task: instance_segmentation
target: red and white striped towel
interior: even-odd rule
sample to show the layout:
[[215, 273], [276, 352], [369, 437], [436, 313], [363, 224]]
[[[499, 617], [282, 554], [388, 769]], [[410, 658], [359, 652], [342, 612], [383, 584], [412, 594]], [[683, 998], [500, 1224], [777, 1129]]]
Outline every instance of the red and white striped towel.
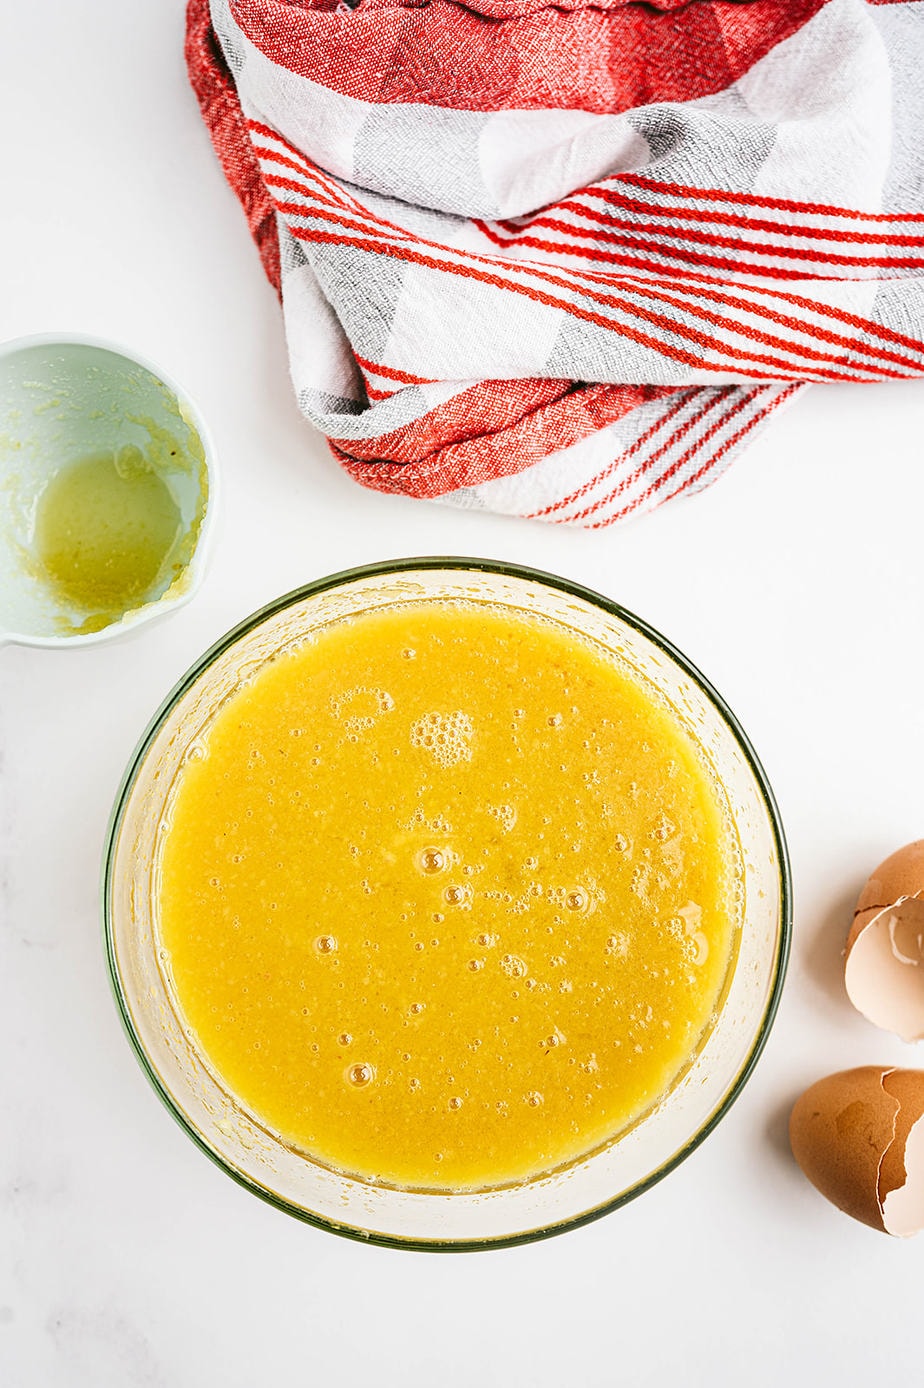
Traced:
[[659, 4], [566, 0], [358, 0], [190, 0], [186, 52], [191, 78], [226, 174], [243, 203], [267, 273], [281, 293], [297, 400], [352, 477], [372, 488], [598, 528], [713, 480], [773, 410], [808, 382], [891, 380], [924, 375], [924, 3], [859, 0], [659, 0]]

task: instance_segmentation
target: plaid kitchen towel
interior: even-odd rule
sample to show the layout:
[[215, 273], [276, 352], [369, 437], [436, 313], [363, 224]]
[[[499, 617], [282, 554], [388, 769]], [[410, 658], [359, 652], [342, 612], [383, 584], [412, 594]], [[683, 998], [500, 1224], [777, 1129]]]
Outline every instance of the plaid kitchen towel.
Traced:
[[190, 0], [186, 59], [206, 123], [283, 304], [293, 379], [300, 406], [353, 478], [373, 488], [590, 527], [602, 527], [713, 480], [770, 414], [808, 382], [892, 380], [924, 375], [924, 3], [859, 0], [661, 0], [655, 5], [612, 0], [470, 0]]

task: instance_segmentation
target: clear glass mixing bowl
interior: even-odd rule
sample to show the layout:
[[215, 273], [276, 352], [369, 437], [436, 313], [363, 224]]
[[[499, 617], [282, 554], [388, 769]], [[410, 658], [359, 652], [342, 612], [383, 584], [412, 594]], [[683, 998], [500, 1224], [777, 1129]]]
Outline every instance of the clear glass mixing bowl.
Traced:
[[[707, 1136], [740, 1092], [764, 1044], [780, 997], [791, 932], [791, 894], [785, 840], [772, 792], [746, 736], [718, 694], [680, 652], [650, 626], [606, 598], [560, 578], [511, 565], [469, 559], [425, 558], [386, 563], [326, 577], [278, 600], [233, 629], [195, 664], [156, 713], [128, 768], [114, 808], [104, 863], [103, 898], [105, 942], [115, 995], [131, 1044], [162, 1101], [200, 1148], [245, 1187], [297, 1217], [342, 1234], [389, 1245], [439, 1250], [484, 1248], [552, 1235], [611, 1211], [664, 1177]], [[424, 1192], [393, 1188], [330, 1170], [288, 1146], [221, 1086], [181, 1015], [161, 964], [158, 919], [159, 847], [169, 824], [170, 799], [187, 757], [197, 755], [212, 720], [239, 687], [279, 653], [331, 622], [376, 609], [421, 601], [478, 603], [532, 614], [598, 643], [673, 707], [721, 786], [740, 846], [743, 880], [739, 945], [716, 1016], [689, 1067], [650, 1111], [609, 1143], [562, 1169], [504, 1188], [472, 1192]]]

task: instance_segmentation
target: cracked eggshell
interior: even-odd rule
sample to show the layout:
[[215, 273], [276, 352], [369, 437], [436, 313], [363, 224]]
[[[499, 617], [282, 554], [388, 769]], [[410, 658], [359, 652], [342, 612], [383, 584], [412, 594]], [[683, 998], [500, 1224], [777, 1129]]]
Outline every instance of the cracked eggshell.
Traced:
[[924, 1071], [868, 1066], [832, 1074], [811, 1086], [795, 1103], [790, 1120], [790, 1140], [794, 1156], [806, 1176], [827, 1199], [851, 1216], [879, 1231], [906, 1238], [924, 1228]]
[[884, 861], [869, 878], [859, 896], [846, 947], [845, 984], [850, 1000], [867, 1019], [909, 1041], [924, 1039], [924, 839], [906, 845]]

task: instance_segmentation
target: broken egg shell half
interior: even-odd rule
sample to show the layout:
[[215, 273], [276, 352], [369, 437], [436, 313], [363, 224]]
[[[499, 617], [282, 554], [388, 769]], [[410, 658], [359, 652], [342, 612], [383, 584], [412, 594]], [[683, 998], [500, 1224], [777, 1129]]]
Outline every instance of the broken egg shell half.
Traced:
[[836, 1073], [815, 1083], [795, 1102], [790, 1119], [790, 1143], [797, 1163], [821, 1194], [843, 1211], [876, 1230], [904, 1238], [920, 1231], [924, 1222], [924, 1071], [868, 1066]]
[[924, 839], [906, 845], [884, 861], [870, 877], [860, 893], [846, 947], [845, 984], [850, 1001], [869, 1021], [910, 1041], [924, 1039]]

